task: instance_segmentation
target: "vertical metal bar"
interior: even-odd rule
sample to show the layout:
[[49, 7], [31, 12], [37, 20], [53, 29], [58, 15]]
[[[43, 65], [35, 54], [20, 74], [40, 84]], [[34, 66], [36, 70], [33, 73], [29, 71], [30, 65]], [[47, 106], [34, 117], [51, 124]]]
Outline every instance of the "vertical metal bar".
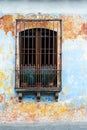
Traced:
[[50, 65], [50, 23], [49, 25], [49, 33], [48, 37], [49, 39], [48, 52], [48, 65]]
[[38, 32], [36, 27], [36, 84], [38, 81], [38, 75], [37, 77], [38, 69], [38, 49], [37, 51], [38, 45]]
[[54, 66], [57, 67], [57, 32], [54, 32]]
[[36, 53], [37, 57], [37, 64], [36, 67], [37, 65], [37, 69], [38, 77], [37, 75], [38, 81], [39, 83], [40, 79], [40, 30], [37, 29], [36, 34], [36, 42], [37, 48], [36, 46], [37, 55]]
[[27, 36], [28, 40], [28, 57], [27, 55], [28, 61], [28, 66], [29, 64], [29, 22], [27, 22], [28, 26], [28, 38]]
[[33, 29], [33, 20], [32, 23], [32, 67], [34, 63], [33, 62], [33, 48], [34, 50], [33, 45], [34, 40]]
[[[31, 48], [31, 68], [33, 68], [33, 21], [31, 21], [32, 26], [31, 33], [31, 38], [32, 40], [31, 45], [32, 43]], [[33, 80], [31, 80], [31, 87], [33, 83]], [[32, 71], [31, 74], [32, 76]]]
[[[46, 21], [43, 22], [45, 22], [44, 25], [45, 23], [44, 34], [44, 70], [46, 69]], [[46, 75], [44, 71], [44, 81], [45, 81], [45, 80]], [[45, 86], [45, 83], [44, 84]]]
[[36, 22], [36, 38], [35, 39], [36, 43], [35, 41], [36, 47], [36, 66], [35, 69], [36, 67], [35, 72], [35, 80], [37, 84], [37, 20]]
[[[37, 30], [37, 26], [36, 28], [36, 68], [37, 66], [37, 52], [38, 54], [37, 49], [37, 42], [38, 44], [37, 39], [38, 35], [37, 32], [38, 34]], [[37, 24], [36, 23], [36, 25], [37, 25]]]
[[36, 35], [36, 40], [37, 48], [36, 46], [37, 54], [37, 66], [40, 66], [40, 33], [38, 29], [37, 29], [36, 33], [37, 37]]
[[24, 24], [24, 59], [23, 64], [25, 67], [25, 21]]
[[45, 43], [44, 48], [44, 55], [45, 53], [44, 60], [44, 65], [46, 65], [46, 20], [45, 23], [45, 41], [44, 45]]
[[23, 70], [23, 81], [25, 84], [25, 58], [26, 54], [25, 47], [25, 20], [24, 23], [24, 57]]
[[[21, 44], [22, 40], [21, 42], [21, 30], [18, 35], [19, 39], [18, 47], [19, 51], [19, 67], [21, 63], [21, 50], [22, 52]], [[21, 21], [20, 23], [20, 31], [21, 29]]]
[[52, 53], [53, 57], [52, 56], [53, 60], [53, 67], [54, 65], [54, 43], [55, 45], [54, 40], [54, 20], [53, 22], [53, 55]]
[[[43, 53], [44, 51], [44, 70], [46, 69], [46, 21], [44, 21], [45, 26], [44, 31], [44, 46], [43, 51], [44, 49]], [[44, 71], [44, 81], [45, 81], [45, 80], [46, 75]], [[45, 86], [45, 83], [44, 84]]]
[[[28, 74], [29, 76], [29, 21], [27, 21], [28, 27], [28, 38], [27, 36], [28, 40], [28, 57], [27, 55], [28, 60], [27, 62], [28, 66], [27, 69], [28, 67]], [[28, 75], [28, 82], [30, 83], [30, 78]], [[31, 84], [29, 84], [29, 85], [30, 85]]]
[[[41, 28], [40, 29], [40, 78], [41, 88], [42, 86], [42, 80], [41, 80], [42, 78], [41, 74], [42, 76], [41, 72], [41, 68], [42, 70], [41, 65], [41, 48], [42, 36], [42, 28]], [[41, 27], [41, 23], [43, 21], [40, 21], [40, 27]]]
[[[42, 29], [40, 27], [40, 32], [39, 36], [40, 42], [40, 55], [39, 53], [40, 57], [40, 69], [41, 67], [41, 44], [42, 38], [41, 40], [42, 34]], [[41, 26], [41, 22], [40, 20], [40, 24]]]

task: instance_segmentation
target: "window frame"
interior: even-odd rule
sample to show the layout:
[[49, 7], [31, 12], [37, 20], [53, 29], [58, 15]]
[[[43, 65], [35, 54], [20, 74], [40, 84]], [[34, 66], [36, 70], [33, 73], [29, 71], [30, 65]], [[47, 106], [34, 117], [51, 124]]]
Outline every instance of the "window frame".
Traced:
[[[16, 40], [14, 41], [16, 41], [15, 46], [15, 88], [16, 92], [18, 92], [20, 94], [28, 92], [38, 92], [36, 93], [41, 92], [55, 92], [59, 93], [61, 91], [62, 87], [62, 20], [60, 19], [16, 19], [16, 37], [15, 35]], [[27, 21], [31, 22], [34, 21], [39, 22], [41, 21], [46, 22], [46, 21], [48, 22], [53, 21], [57, 21], [59, 25], [57, 28], [57, 86], [55, 89], [54, 87], [50, 88], [49, 87], [47, 88], [41, 88], [33, 87], [35, 88], [30, 88], [24, 89], [26, 88], [20, 88], [20, 51], [19, 47], [20, 49], [19, 40], [19, 32], [17, 30], [17, 23], [19, 22], [23, 21], [21, 22], [27, 22]], [[36, 28], [39, 28], [37, 24]]]

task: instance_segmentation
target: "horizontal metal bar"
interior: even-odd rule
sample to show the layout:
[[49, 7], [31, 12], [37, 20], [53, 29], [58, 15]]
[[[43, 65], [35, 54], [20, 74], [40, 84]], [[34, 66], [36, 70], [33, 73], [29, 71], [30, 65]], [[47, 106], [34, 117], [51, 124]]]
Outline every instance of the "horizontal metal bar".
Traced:
[[[21, 67], [24, 68], [30, 68], [28, 67], [32, 68], [30, 67], [34, 68], [39, 67], [35, 65], [35, 66], [30, 64], [28, 65], [25, 64], [25, 66], [22, 65]], [[50, 65], [46, 65], [48, 64], [42, 66], [41, 64], [41, 67], [49, 67], [47, 68], [52, 67], [52, 69], [58, 66]], [[56, 68], [56, 70], [57, 70], [57, 69]]]
[[[52, 68], [52, 71], [57, 71], [55, 72], [59, 71], [62, 71], [62, 69], [58, 70], [54, 68]], [[34, 67], [30, 66], [32, 67], [29, 67], [25, 66], [24, 68], [38, 68], [36, 66]], [[19, 69], [14, 70], [18, 72], [21, 71], [23, 71]], [[43, 67], [47, 67], [45, 66], [41, 66], [41, 70]], [[21, 69], [23, 69], [23, 68], [22, 66]], [[41, 72], [40, 74], [42, 74]], [[31, 72], [32, 74], [32, 71]], [[44, 72], [43, 71], [43, 73], [44, 73]], [[29, 74], [30, 74], [30, 73], [29, 72]], [[49, 74], [49, 73], [48, 72], [48, 74]]]
[[16, 88], [14, 89], [18, 92], [60, 92], [61, 91], [61, 87], [29, 87], [27, 88]]
[[[37, 53], [39, 56], [39, 54], [58, 54], [56, 53]], [[22, 55], [26, 54], [29, 55], [27, 54], [29, 53], [20, 53], [21, 55], [24, 54]], [[31, 54], [32, 54], [32, 52], [30, 53], [29, 54]], [[35, 53], [33, 53], [34, 54], [37, 54]]]
[[[36, 38], [36, 34], [32, 36], [32, 35], [27, 35], [27, 34], [24, 36], [24, 34], [21, 35], [15, 35], [16, 39], [17, 37], [20, 37], [20, 38]], [[37, 37], [45, 38], [44, 37], [49, 38], [50, 37], [50, 38], [53, 38], [52, 34], [51, 35], [48, 35], [48, 34], [46, 35], [43, 34], [43, 35], [41, 35], [39, 36], [38, 34]], [[26, 31], [29, 30], [30, 28], [27, 29], [25, 30], [24, 31]], [[57, 38], [57, 36], [54, 36], [54, 38]], [[57, 32], [56, 30], [55, 32]], [[22, 31], [23, 31], [23, 30]], [[51, 31], [51, 30], [50, 30]]]
[[36, 21], [60, 21], [61, 23], [62, 19], [16, 19], [16, 22], [24, 21], [22, 22], [27, 21], [31, 21], [29, 22]]

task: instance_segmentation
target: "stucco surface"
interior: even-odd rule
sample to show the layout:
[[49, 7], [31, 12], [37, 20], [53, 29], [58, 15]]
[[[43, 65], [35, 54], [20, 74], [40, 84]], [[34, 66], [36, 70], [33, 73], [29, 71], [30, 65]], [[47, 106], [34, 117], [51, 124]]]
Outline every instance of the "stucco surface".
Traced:
[[[7, 14], [0, 17], [0, 122], [40, 122], [64, 120], [69, 121], [87, 121], [87, 16], [85, 15], [61, 15], [55, 17], [57, 18], [61, 18], [63, 21], [63, 39], [62, 48], [63, 46], [62, 53], [63, 64], [62, 69], [62, 91], [60, 94], [58, 103], [55, 103], [54, 100], [53, 95], [42, 95], [41, 98], [41, 102], [37, 104], [35, 95], [31, 95], [27, 96], [24, 97], [22, 102], [20, 104], [18, 101], [17, 95], [14, 88], [15, 86], [15, 22], [16, 18], [34, 18], [38, 17], [36, 15], [28, 16], [27, 16], [23, 14], [14, 15], [16, 14], [10, 15]], [[51, 15], [41, 15], [40, 18], [44, 18], [43, 17], [47, 18], [54, 17]], [[51, 24], [47, 26], [51, 26]], [[56, 29], [56, 25], [55, 23], [55, 27]]]

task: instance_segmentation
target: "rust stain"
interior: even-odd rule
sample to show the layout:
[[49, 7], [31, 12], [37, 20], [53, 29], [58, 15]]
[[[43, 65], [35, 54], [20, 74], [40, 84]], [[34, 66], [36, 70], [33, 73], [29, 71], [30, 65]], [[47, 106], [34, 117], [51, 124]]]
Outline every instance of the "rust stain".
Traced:
[[79, 31], [79, 35], [83, 35], [83, 36], [87, 41], [87, 22], [83, 23], [81, 26], [81, 30]]
[[11, 15], [4, 15], [4, 16], [0, 18], [0, 25], [1, 23], [0, 28], [4, 30], [6, 34], [10, 31], [12, 32], [12, 35], [14, 35], [14, 27], [13, 16]]
[[[63, 16], [65, 15], [58, 17], [61, 18], [63, 21], [63, 40], [72, 39], [76, 39], [78, 36], [79, 35], [87, 34], [87, 23], [85, 23], [83, 19], [79, 16], [73, 17], [75, 16]], [[4, 15], [4, 16], [0, 18], [0, 28], [4, 30], [6, 33], [7, 34], [10, 30], [12, 33], [12, 35], [14, 35], [15, 25], [15, 21], [18, 17], [18, 19], [23, 18], [27, 18], [31, 19], [36, 18], [36, 15], [29, 16], [25, 16], [21, 14], [17, 16], [9, 15]], [[25, 23], [26, 25], [26, 29], [28, 28], [32, 28], [32, 27], [36, 28], [37, 27], [35, 26], [40, 27], [44, 28], [45, 27], [49, 29], [52, 29], [52, 24], [54, 23], [50, 22], [40, 22], [42, 23], [38, 22], [37, 26], [35, 22], [32, 25], [32, 22], [27, 23], [29, 24]], [[24, 24], [22, 21], [18, 26], [17, 30], [19, 31], [24, 29]], [[44, 17], [45, 19], [50, 18], [52, 18], [52, 16], [43, 16], [41, 14], [40, 19], [42, 19]], [[54, 24], [54, 28], [56, 31], [57, 27], [57, 22], [55, 22]]]
[[0, 103], [4, 103], [5, 101], [5, 94], [0, 94]]
[[87, 36], [87, 23], [83, 23], [81, 27], [81, 29], [79, 33], [82, 34], [86, 34]]
[[31, 22], [25, 23], [27, 22], [23, 23], [25, 22], [18, 22], [17, 31], [18, 32], [19, 32], [25, 29], [32, 28], [49, 28], [48, 24], [49, 26], [48, 22], [42, 22], [44, 21], [40, 22], [36, 23], [38, 22]]
[[60, 18], [62, 19], [63, 23], [63, 40], [71, 39], [75, 39], [79, 36], [77, 35], [82, 35], [78, 33], [81, 31], [81, 27], [84, 22], [84, 20], [79, 16], [74, 16], [76, 17], [72, 16], [61, 16]]

